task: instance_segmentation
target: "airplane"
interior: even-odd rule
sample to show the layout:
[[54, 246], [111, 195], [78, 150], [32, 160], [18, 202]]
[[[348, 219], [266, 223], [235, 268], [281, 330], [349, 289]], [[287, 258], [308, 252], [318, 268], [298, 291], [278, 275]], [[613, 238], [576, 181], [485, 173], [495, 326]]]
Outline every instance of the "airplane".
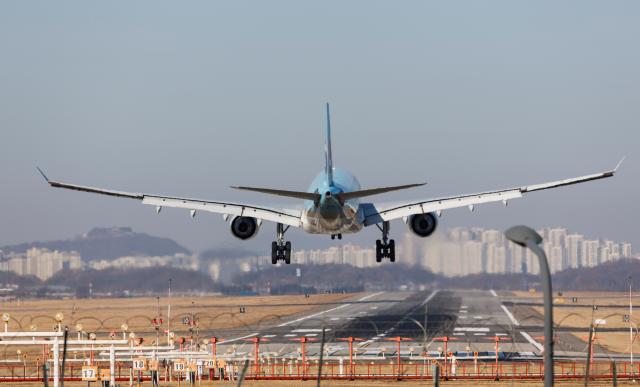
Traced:
[[330, 235], [332, 239], [342, 239], [342, 234], [356, 233], [366, 227], [375, 225], [383, 235], [376, 242], [376, 262], [388, 258], [390, 262], [395, 262], [395, 241], [390, 238], [390, 220], [402, 219], [413, 233], [420, 237], [429, 237], [436, 230], [439, 218], [444, 210], [466, 207], [473, 211], [476, 205], [500, 201], [506, 206], [509, 200], [520, 198], [525, 194], [614, 176], [624, 158], [612, 170], [573, 178], [506, 189], [469, 194], [412, 201], [406, 203], [386, 206], [370, 202], [360, 202], [362, 198], [389, 192], [422, 186], [427, 183], [421, 183], [366, 189], [362, 189], [356, 177], [345, 169], [334, 167], [331, 146], [331, 125], [329, 103], [326, 107], [326, 134], [324, 148], [324, 169], [317, 174], [307, 191], [294, 191], [259, 187], [235, 186], [231, 188], [304, 200], [303, 210], [269, 208], [264, 206], [140, 193], [135, 193], [71, 184], [50, 180], [41, 169], [36, 168], [48, 184], [53, 187], [139, 200], [144, 204], [155, 206], [158, 213], [165, 207], [188, 209], [192, 218], [199, 211], [223, 214], [224, 221], [229, 221], [232, 235], [242, 240], [248, 240], [256, 235], [264, 221], [276, 222], [276, 238], [271, 247], [271, 259], [273, 264], [283, 261], [289, 265], [291, 261], [291, 241], [285, 241], [285, 234], [290, 227], [300, 228], [308, 233]]

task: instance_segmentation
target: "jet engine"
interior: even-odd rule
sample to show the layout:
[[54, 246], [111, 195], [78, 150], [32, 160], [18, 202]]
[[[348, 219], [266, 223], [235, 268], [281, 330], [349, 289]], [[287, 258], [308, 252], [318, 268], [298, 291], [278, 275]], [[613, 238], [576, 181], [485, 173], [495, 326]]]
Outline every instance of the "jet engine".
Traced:
[[412, 232], [418, 236], [423, 237], [428, 237], [436, 230], [437, 226], [437, 216], [433, 213], [426, 213], [424, 214], [419, 214], [413, 215], [408, 218], [408, 224]]
[[232, 220], [231, 225], [231, 231], [234, 236], [242, 240], [246, 240], [254, 237], [257, 233], [260, 227], [260, 222], [255, 218], [251, 217], [247, 217], [237, 216]]

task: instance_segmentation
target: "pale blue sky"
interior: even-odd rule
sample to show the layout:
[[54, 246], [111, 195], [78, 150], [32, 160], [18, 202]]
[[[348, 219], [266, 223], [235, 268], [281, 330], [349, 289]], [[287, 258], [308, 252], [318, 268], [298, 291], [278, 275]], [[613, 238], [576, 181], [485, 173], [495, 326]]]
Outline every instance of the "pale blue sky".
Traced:
[[[504, 208], [499, 205], [480, 206], [473, 215], [464, 209], [445, 212], [441, 227], [473, 225], [503, 229], [517, 223], [544, 226], [561, 225], [588, 235], [631, 241], [640, 249], [636, 220], [639, 216], [640, 128], [640, 3], [636, 1], [508, 1], [494, 2], [286, 1], [94, 2], [78, 1], [46, 2], [3, 1], [0, 12], [0, 245], [32, 240], [62, 238], [81, 233], [94, 226], [129, 225], [140, 231], [170, 237], [196, 250], [223, 245], [266, 251], [276, 227], [266, 223], [258, 238], [245, 243], [233, 239], [219, 215], [200, 214], [193, 222], [185, 211], [167, 209], [158, 217], [153, 209], [133, 201], [48, 189], [33, 168], [39, 164], [52, 177], [72, 182], [133, 191], [270, 204], [290, 203], [259, 194], [235, 192], [226, 187], [236, 184], [304, 189], [323, 164], [323, 102], [332, 102], [335, 165], [354, 171], [364, 187], [428, 181], [427, 187], [375, 198], [388, 201], [479, 191], [578, 175], [612, 167], [623, 154], [629, 158], [615, 179], [531, 195]], [[329, 245], [329, 237], [307, 236], [296, 230], [288, 235], [296, 248]], [[373, 229], [341, 241], [372, 244], [379, 234]], [[398, 238], [405, 228], [400, 222], [391, 225]]]

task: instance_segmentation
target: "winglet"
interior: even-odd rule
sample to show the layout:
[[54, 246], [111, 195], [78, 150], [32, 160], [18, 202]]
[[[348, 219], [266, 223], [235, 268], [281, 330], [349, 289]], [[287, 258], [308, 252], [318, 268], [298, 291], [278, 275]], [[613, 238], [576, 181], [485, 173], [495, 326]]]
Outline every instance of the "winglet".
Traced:
[[616, 172], [622, 164], [623, 162], [626, 158], [626, 156], [623, 156], [619, 162], [617, 164], [613, 170], [613, 172]]
[[45, 180], [48, 183], [50, 183], [50, 181], [43, 171], [38, 167], [36, 165], [36, 168], [41, 175]]

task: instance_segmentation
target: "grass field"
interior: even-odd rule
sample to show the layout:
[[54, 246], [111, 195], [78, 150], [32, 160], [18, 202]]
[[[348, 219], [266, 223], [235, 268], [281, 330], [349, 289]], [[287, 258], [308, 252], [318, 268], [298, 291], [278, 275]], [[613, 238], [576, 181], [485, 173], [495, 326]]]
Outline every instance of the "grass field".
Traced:
[[[167, 298], [137, 297], [139, 298], [119, 298], [64, 300], [37, 300], [2, 302], [2, 311], [10, 314], [9, 330], [29, 331], [33, 327], [38, 330], [50, 330], [56, 324], [54, 316], [60, 312], [64, 314], [63, 324], [68, 325], [73, 331], [76, 324], [81, 323], [85, 332], [109, 332], [113, 330], [120, 330], [120, 326], [126, 322], [131, 331], [143, 333], [154, 331], [151, 320], [159, 314], [167, 322]], [[194, 314], [198, 319], [200, 329], [218, 329], [243, 326], [281, 319], [287, 316], [312, 310], [322, 307], [314, 304], [339, 301], [352, 296], [343, 294], [329, 294], [327, 295], [311, 295], [309, 299], [302, 296], [271, 296], [237, 297], [210, 296], [196, 297], [174, 297], [171, 302], [171, 322], [172, 330], [186, 330], [183, 319]], [[245, 313], [240, 313], [239, 306], [245, 306]]]
[[[629, 294], [624, 292], [563, 292], [561, 297], [555, 292], [554, 297], [554, 324], [565, 327], [579, 327], [588, 328], [592, 323], [599, 323], [596, 327], [596, 343], [612, 352], [625, 353], [629, 352], [629, 322], [624, 321], [624, 316], [629, 314], [628, 304], [629, 300]], [[513, 292], [519, 299], [542, 303], [542, 295], [539, 291], [534, 293], [521, 291]], [[635, 334], [640, 315], [640, 310], [635, 315], [631, 315], [631, 324]], [[586, 343], [588, 339], [588, 332], [580, 332], [572, 334]], [[620, 328], [626, 330], [622, 332], [612, 332], [598, 331], [597, 328]], [[640, 354], [640, 341], [637, 337], [633, 344], [633, 351]], [[526, 316], [526, 306], [518, 306], [513, 309], [519, 311], [519, 316]], [[541, 316], [543, 312], [543, 306], [534, 306], [529, 309]], [[637, 295], [634, 295], [634, 301], [640, 305], [640, 300], [635, 299]], [[597, 306], [597, 310], [592, 309], [593, 304]]]
[[[107, 339], [112, 331], [118, 339], [122, 337], [121, 327], [124, 322], [128, 325], [128, 330], [145, 339], [145, 343], [152, 343], [156, 338], [156, 330], [151, 321], [158, 315], [158, 299], [151, 297], [131, 298], [85, 299], [71, 300], [35, 300], [3, 302], [1, 306], [2, 312], [10, 314], [9, 331], [51, 331], [56, 325], [55, 315], [62, 312], [65, 318], [61, 324], [69, 327], [71, 339], [77, 338], [76, 324], [80, 324], [84, 333], [96, 332], [98, 339]], [[183, 319], [194, 314], [199, 321], [193, 332], [194, 337], [202, 330], [208, 331], [208, 338], [215, 329], [242, 327], [282, 320], [297, 314], [313, 311], [323, 307], [320, 303], [335, 302], [354, 296], [345, 294], [326, 294], [328, 295], [294, 296], [262, 296], [240, 297], [207, 296], [199, 297], [174, 297], [171, 302], [171, 330], [175, 332], [176, 337], [190, 337], [189, 326], [183, 323]], [[30, 362], [41, 356], [42, 349], [35, 346], [19, 348]], [[0, 359], [16, 359], [18, 347], [6, 346], [0, 347]], [[167, 326], [167, 298], [160, 300], [160, 314], [165, 322], [158, 332], [161, 337]], [[240, 305], [245, 306], [245, 313], [240, 313]], [[161, 345], [166, 342], [161, 339]]]

